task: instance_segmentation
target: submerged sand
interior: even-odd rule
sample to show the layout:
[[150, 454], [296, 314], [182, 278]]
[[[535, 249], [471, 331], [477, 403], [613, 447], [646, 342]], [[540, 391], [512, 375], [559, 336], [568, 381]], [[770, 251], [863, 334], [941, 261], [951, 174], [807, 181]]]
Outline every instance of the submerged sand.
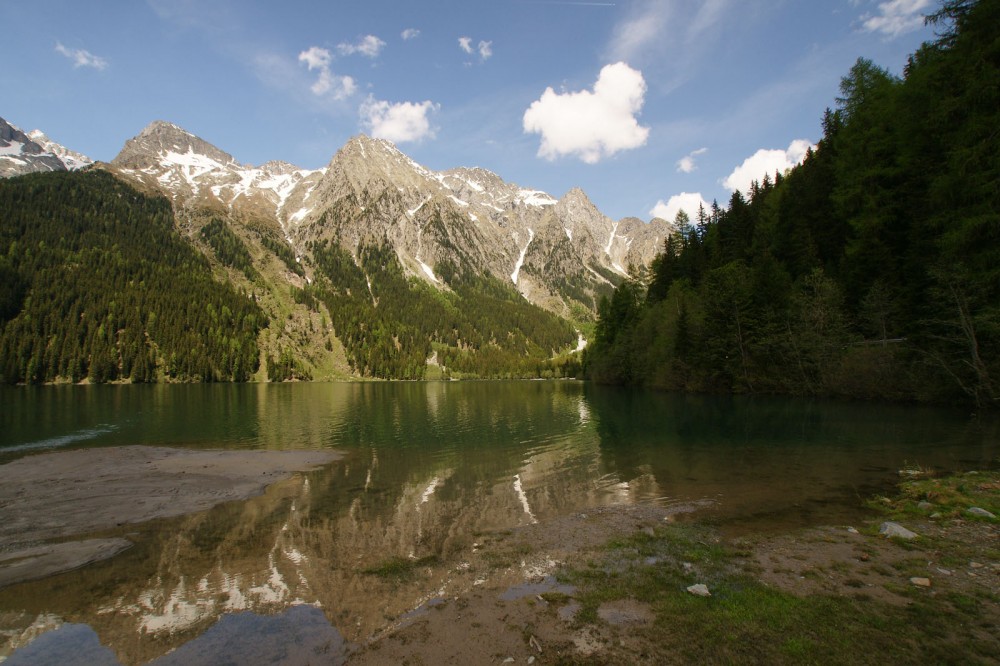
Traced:
[[131, 545], [123, 538], [81, 538], [124, 525], [203, 511], [221, 503], [260, 495], [267, 486], [290, 476], [294, 472], [310, 470], [336, 460], [340, 455], [330, 451], [252, 451], [188, 450], [157, 447], [131, 446], [56, 452], [23, 458], [0, 467], [0, 587], [57, 573], [110, 557]]

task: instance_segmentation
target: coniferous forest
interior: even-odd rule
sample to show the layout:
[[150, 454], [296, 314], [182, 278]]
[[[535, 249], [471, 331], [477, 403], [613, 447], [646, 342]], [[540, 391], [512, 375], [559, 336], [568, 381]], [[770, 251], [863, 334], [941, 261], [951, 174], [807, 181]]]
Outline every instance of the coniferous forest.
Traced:
[[667, 240], [647, 279], [631, 279], [600, 304], [596, 338], [584, 357], [586, 375], [598, 381], [682, 390], [827, 395], [904, 400], [961, 401], [994, 406], [1000, 401], [1000, 1], [948, 0], [929, 18], [938, 37], [912, 54], [901, 78], [861, 58], [843, 78], [836, 106], [823, 116], [823, 138], [800, 167], [762, 180], [745, 196], [736, 191], [724, 209], [715, 204], [692, 220], [679, 216], [680, 232]]
[[0, 228], [0, 359], [0, 377], [6, 383], [88, 379], [95, 383], [127, 379], [133, 382], [148, 382], [166, 378], [185, 381], [247, 381], [259, 367], [257, 336], [268, 320], [250, 296], [214, 279], [208, 260], [177, 234], [171, 205], [164, 197], [143, 195], [105, 172], [95, 170], [84, 173], [45, 173], [0, 181], [0, 210], [8, 211]]
[[[492, 278], [464, 273], [452, 263], [440, 264], [434, 268], [452, 290], [444, 293], [417, 279], [407, 277], [390, 246], [374, 244], [360, 247], [358, 263], [343, 247], [325, 240], [311, 247], [322, 280], [302, 290], [298, 298], [313, 307], [321, 301], [331, 314], [334, 330], [346, 348], [353, 371], [364, 376], [407, 379], [425, 379], [428, 357], [433, 357], [453, 376], [498, 378], [552, 376], [560, 366], [550, 358], [576, 337], [569, 323], [528, 302], [511, 287]], [[369, 282], [368, 275], [378, 276]]]

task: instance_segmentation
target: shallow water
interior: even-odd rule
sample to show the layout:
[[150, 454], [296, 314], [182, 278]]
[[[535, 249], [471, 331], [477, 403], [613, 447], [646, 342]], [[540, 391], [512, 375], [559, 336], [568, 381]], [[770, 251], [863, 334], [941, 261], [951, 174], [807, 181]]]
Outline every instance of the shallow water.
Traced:
[[[997, 466], [1000, 430], [997, 420], [971, 419], [965, 412], [942, 409], [780, 399], [686, 396], [606, 389], [573, 382], [439, 383], [30, 387], [0, 389], [0, 462], [48, 450], [133, 444], [246, 449], [334, 448], [347, 452], [345, 460], [272, 486], [265, 495], [190, 516], [120, 529], [136, 546], [110, 560], [47, 579], [0, 590], [0, 656], [10, 655], [10, 663], [66, 663], [67, 654], [104, 663], [143, 664], [158, 659], [180, 663], [243, 663], [239, 645], [250, 645], [254, 655], [294, 664], [320, 654], [328, 664], [342, 659], [346, 644], [366, 638], [439, 596], [476, 537], [566, 515], [619, 504], [704, 505], [685, 519], [715, 521], [731, 532], [788, 529], [811, 524], [844, 524], [862, 519], [864, 499], [892, 488], [902, 466], [915, 465], [949, 471]], [[371, 575], [370, 568], [386, 561], [411, 561], [433, 561], [435, 573], [387, 582]]]

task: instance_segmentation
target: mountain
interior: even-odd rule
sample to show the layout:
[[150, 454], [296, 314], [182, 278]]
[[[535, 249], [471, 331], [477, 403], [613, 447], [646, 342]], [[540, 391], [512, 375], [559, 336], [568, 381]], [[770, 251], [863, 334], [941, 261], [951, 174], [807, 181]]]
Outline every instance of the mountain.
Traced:
[[8, 177], [37, 172], [75, 170], [91, 164], [91, 160], [82, 154], [74, 152], [52, 141], [42, 131], [36, 130], [26, 134], [0, 117], [0, 177]]
[[41, 130], [36, 129], [29, 132], [27, 135], [31, 140], [43, 148], [43, 150], [54, 155], [60, 159], [68, 170], [76, 170], [94, 163], [91, 159], [81, 153], [69, 149], [53, 141]]
[[293, 188], [304, 178], [314, 173], [283, 162], [270, 162], [260, 167], [239, 164], [232, 156], [177, 126], [163, 121], [154, 121], [126, 144], [109, 165], [119, 174], [167, 194], [174, 202], [190, 206], [220, 207], [224, 210], [237, 210], [268, 218], [277, 218]]
[[[570, 191], [561, 199], [507, 182], [487, 169], [462, 167], [436, 173], [416, 163], [388, 141], [358, 135], [340, 149], [325, 168], [308, 171], [283, 162], [270, 162], [258, 167], [238, 163], [231, 155], [175, 125], [157, 120], [128, 142], [110, 166], [116, 173], [164, 193], [182, 208], [212, 210], [220, 214], [254, 218], [279, 230], [298, 256], [309, 256], [308, 244], [331, 239], [355, 256], [362, 243], [385, 242], [392, 247], [405, 273], [440, 289], [444, 285], [434, 267], [449, 262], [512, 284], [529, 301], [562, 316], [596, 309], [598, 298], [627, 276], [629, 266], [647, 266], [673, 228], [661, 219], [646, 224], [634, 218], [615, 222], [600, 212], [579, 188]], [[306, 262], [306, 277], [312, 279], [312, 270]]]
[[[26, 261], [0, 263], [12, 288], [0, 291], [0, 337], [19, 342], [0, 348], [3, 381], [31, 382], [90, 377], [92, 381], [138, 377], [140, 381], [216, 379], [329, 379], [361, 376], [390, 378], [543, 377], [575, 374], [579, 351], [590, 337], [600, 299], [628, 277], [629, 267], [648, 265], [672, 229], [665, 221], [610, 220], [577, 188], [558, 199], [542, 191], [518, 186], [485, 169], [462, 167], [438, 172], [419, 165], [389, 142], [364, 136], [352, 137], [322, 169], [308, 170], [278, 160], [251, 166], [173, 123], [155, 121], [130, 140], [110, 163], [98, 163], [86, 171], [114, 175], [132, 194], [113, 195], [159, 201], [171, 212], [175, 239], [205, 257], [211, 278], [251, 300], [260, 314], [239, 316], [247, 325], [237, 341], [212, 324], [238, 312], [231, 304], [204, 312], [187, 307], [119, 320], [119, 328], [94, 327], [100, 358], [84, 350], [54, 350], [24, 334], [36, 319], [52, 320], [53, 331], [61, 330], [60, 314], [48, 311], [47, 301], [27, 297], [43, 284]], [[96, 238], [112, 245], [95, 203], [88, 203], [85, 217], [65, 192], [90, 191], [94, 200], [114, 190], [102, 182], [77, 180], [82, 174], [68, 174], [57, 191], [31, 190], [24, 219], [76, 220], [60, 245], [85, 248]], [[151, 285], [138, 264], [90, 274], [87, 291], [66, 291], [74, 300], [62, 307], [88, 314], [135, 299], [100, 296]], [[85, 160], [35, 132], [30, 136], [10, 127], [6, 144], [60, 172]], [[193, 364], [179, 351], [165, 351], [180, 335], [184, 317], [195, 313], [215, 346], [198, 346]], [[79, 267], [70, 257], [32, 257], [48, 267], [47, 284], [71, 284]], [[114, 228], [142, 249], [143, 214], [131, 210]], [[168, 292], [158, 302], [184, 302], [184, 280], [156, 282]], [[256, 336], [257, 360], [250, 360], [249, 336]], [[169, 262], [156, 273], [170, 274]]]

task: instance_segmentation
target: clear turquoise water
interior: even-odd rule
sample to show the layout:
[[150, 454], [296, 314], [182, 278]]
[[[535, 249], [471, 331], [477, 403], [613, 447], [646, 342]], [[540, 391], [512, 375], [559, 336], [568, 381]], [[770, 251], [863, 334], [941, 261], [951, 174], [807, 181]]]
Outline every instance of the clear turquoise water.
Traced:
[[950, 471], [998, 466], [1000, 422], [949, 409], [750, 397], [689, 396], [609, 389], [572, 382], [420, 383], [27, 387], [0, 389], [0, 462], [58, 449], [140, 444], [197, 448], [262, 449], [332, 448], [346, 452], [344, 460], [276, 485], [260, 498], [224, 505], [204, 513], [121, 530], [136, 546], [113, 559], [44, 580], [0, 590], [0, 654], [37, 663], [64, 663], [65, 654], [109, 654], [122, 663], [145, 663], [181, 648], [210, 664], [229, 648], [218, 647], [257, 626], [277, 627], [302, 603], [323, 609], [307, 615], [318, 627], [295, 644], [357, 638], [384, 625], [386, 618], [417, 607], [439, 580], [414, 580], [401, 587], [380, 589], [362, 570], [390, 558], [436, 557], [445, 571], [478, 536], [612, 504], [710, 502], [689, 519], [717, 521], [725, 530], [784, 530], [811, 524], [844, 524], [862, 519], [864, 499], [891, 488], [905, 464]]

